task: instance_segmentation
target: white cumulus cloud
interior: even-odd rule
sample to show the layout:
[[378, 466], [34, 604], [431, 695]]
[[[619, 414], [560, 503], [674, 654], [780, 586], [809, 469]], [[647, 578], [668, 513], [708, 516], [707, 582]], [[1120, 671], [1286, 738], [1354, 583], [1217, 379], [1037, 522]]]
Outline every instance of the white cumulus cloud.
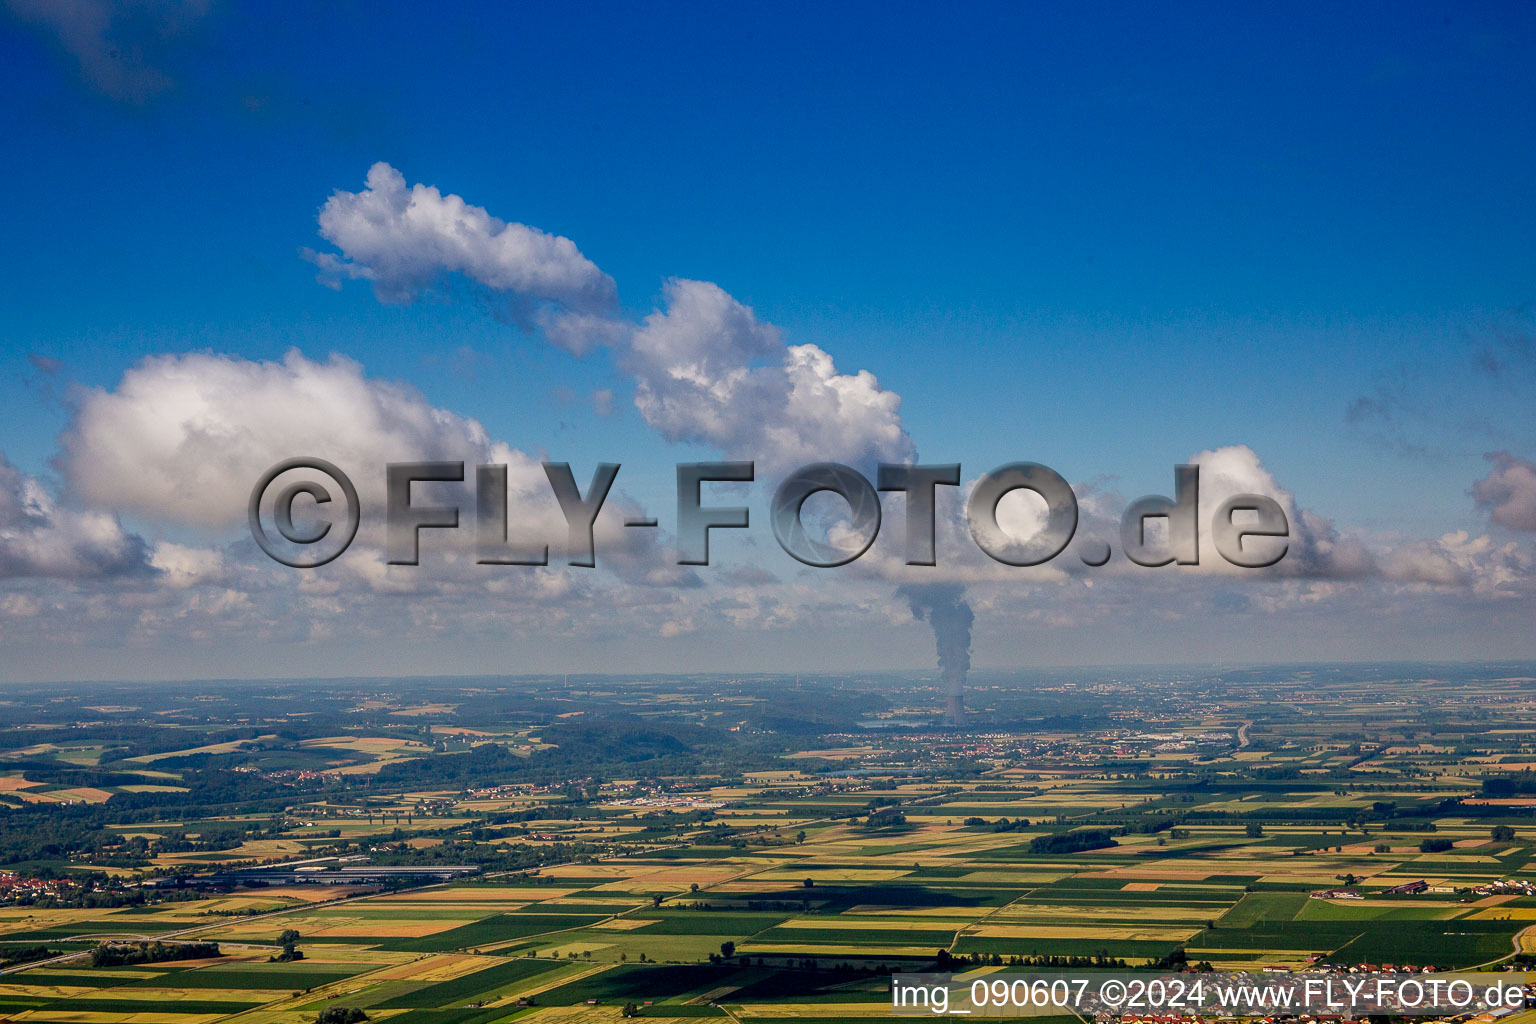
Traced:
[[663, 306], [636, 323], [617, 313], [614, 283], [565, 238], [501, 219], [459, 197], [422, 183], [409, 186], [398, 171], [382, 161], [370, 168], [364, 192], [337, 191], [319, 211], [319, 233], [341, 253], [306, 253], [323, 269], [322, 277], [369, 280], [382, 302], [408, 301], [455, 274], [491, 292], [512, 311], [530, 313], [552, 343], [578, 354], [600, 346], [615, 350], [619, 365], [634, 381], [636, 407], [648, 423], [669, 441], [708, 443], [733, 457], [757, 460], [768, 473], [815, 459], [865, 463], [913, 458], [914, 447], [900, 420], [900, 395], [882, 388], [871, 372], [841, 373], [828, 353], [813, 344], [787, 345], [780, 332], [714, 283], [677, 279], [664, 283]]
[[149, 519], [202, 528], [219, 528], [243, 521], [250, 491], [263, 472], [283, 458], [317, 455], [351, 475], [366, 506], [382, 509], [383, 466], [389, 462], [436, 459], [474, 463], [507, 463], [513, 492], [549, 489], [538, 463], [526, 454], [493, 442], [479, 422], [431, 405], [413, 387], [368, 377], [358, 363], [336, 356], [320, 363], [293, 351], [280, 361], [256, 361], [204, 352], [150, 357], [128, 370], [115, 388], [84, 391], [64, 438], [59, 462], [73, 494], [90, 504], [131, 512]]
[[1287, 554], [1275, 568], [1279, 574], [1334, 579], [1348, 579], [1374, 575], [1378, 570], [1374, 557], [1359, 539], [1340, 533], [1331, 520], [1301, 506], [1293, 494], [1280, 485], [1253, 449], [1245, 445], [1230, 445], [1193, 454], [1187, 462], [1200, 467], [1199, 522], [1201, 566], [1249, 574], [1253, 571], [1231, 566], [1216, 550], [1210, 525], [1224, 501], [1241, 494], [1259, 494], [1277, 501], [1291, 526]]
[[1488, 475], [1474, 484], [1472, 494], [1478, 504], [1488, 509], [1494, 520], [1509, 528], [1524, 531], [1536, 531], [1536, 464], [1501, 451], [1485, 456], [1494, 465]]
[[[318, 215], [321, 236], [340, 250], [339, 254], [306, 252], [327, 277], [369, 280], [382, 302], [410, 302], [454, 273], [517, 302], [509, 310], [519, 318], [537, 312], [542, 303], [555, 308], [557, 316], [567, 313], [581, 322], [616, 305], [615, 284], [567, 238], [493, 216], [484, 209], [423, 183], [408, 187], [402, 173], [383, 161], [370, 167], [362, 192], [337, 191], [325, 202]], [[567, 329], [564, 335], [574, 347], [584, 333]]]
[[38, 479], [21, 473], [0, 455], [0, 579], [20, 577], [51, 577], [84, 578], [115, 576], [147, 570], [145, 545], [141, 539], [125, 530], [113, 513], [68, 507], [60, 503]]
[[758, 320], [752, 310], [712, 283], [672, 279], [664, 288], [665, 308], [646, 317], [630, 343], [630, 365], [636, 381], [636, 405], [642, 415], [666, 440], [704, 442], [740, 458], [756, 458], [771, 472], [808, 461], [827, 460], [861, 463], [912, 458], [915, 450], [900, 420], [900, 396], [882, 389], [872, 373], [840, 374], [830, 355], [815, 345], [784, 346], [779, 330]]

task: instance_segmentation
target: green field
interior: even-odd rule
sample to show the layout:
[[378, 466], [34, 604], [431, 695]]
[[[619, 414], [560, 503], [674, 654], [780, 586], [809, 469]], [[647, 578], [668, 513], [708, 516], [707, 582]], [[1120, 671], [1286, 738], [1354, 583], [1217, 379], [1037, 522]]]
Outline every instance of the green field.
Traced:
[[[421, 730], [462, 728], [459, 711], [426, 712], [406, 724], [356, 711], [311, 728], [321, 739], [290, 757], [257, 744], [246, 750], [216, 729], [179, 725], [127, 763], [103, 741], [56, 773], [68, 782], [132, 762], [162, 781], [208, 784], [191, 766], [248, 766], [239, 784], [286, 764], [325, 759], [340, 769], [392, 757], [396, 766], [301, 788], [282, 782], [263, 811], [205, 803], [181, 818], [167, 809], [111, 823], [93, 841], [124, 864], [131, 836], [144, 863], [81, 895], [0, 906], [0, 949], [90, 953], [97, 939], [171, 934], [221, 945], [214, 961], [93, 968], [86, 957], [8, 974], [5, 1011], [221, 1014], [237, 1024], [303, 1023], [330, 1005], [359, 1006], [394, 1024], [501, 1024], [575, 1008], [605, 1022], [631, 1001], [640, 1017], [752, 1017], [756, 1008], [809, 1021], [883, 1014], [890, 973], [931, 970], [939, 959], [959, 970], [1025, 965], [1036, 958], [1110, 958], [1136, 970], [1172, 958], [1224, 968], [1397, 963], [1446, 968], [1501, 964], [1536, 922], [1536, 896], [1498, 888], [1536, 858], [1535, 801], [1485, 799], [1525, 785], [1496, 766], [1535, 763], [1536, 703], [1524, 682], [1484, 678], [1419, 685], [1414, 703], [1383, 703], [1370, 682], [1299, 678], [1252, 685], [1139, 684], [1088, 698], [1069, 688], [1036, 692], [1094, 717], [1097, 728], [1051, 729], [1019, 703], [1013, 730], [985, 735], [829, 732], [744, 742], [720, 731], [713, 747], [688, 747], [700, 704], [660, 686], [628, 684], [581, 698], [633, 718], [589, 736], [557, 721], [501, 725], [525, 752], [495, 754], [495, 741], [454, 739], [434, 753]], [[419, 878], [335, 888], [306, 884], [302, 875], [251, 885], [219, 868], [331, 857], [320, 864], [471, 865], [475, 872], [448, 882]], [[7, 783], [20, 793], [48, 772], [30, 747]], [[521, 779], [542, 757], [582, 764], [579, 786], [560, 769]], [[138, 881], [173, 871], [185, 880], [169, 890], [138, 887]], [[303, 959], [272, 963], [286, 928]], [[482, 775], [455, 775], [453, 756], [483, 760]], [[1113, 838], [1114, 846], [1074, 847], [1080, 834]], [[1420, 879], [1429, 891], [1392, 895], [1385, 890]], [[289, 695], [299, 711], [334, 699]], [[648, 773], [652, 760], [693, 770]]]

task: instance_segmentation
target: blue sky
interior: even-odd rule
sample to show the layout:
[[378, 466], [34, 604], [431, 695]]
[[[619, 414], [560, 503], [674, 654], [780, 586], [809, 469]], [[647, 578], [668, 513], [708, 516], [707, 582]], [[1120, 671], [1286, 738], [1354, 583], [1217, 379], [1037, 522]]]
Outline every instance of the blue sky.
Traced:
[[[1304, 507], [1381, 543], [1460, 530], [1510, 539], [1470, 495], [1491, 450], [1536, 457], [1530, 342], [1536, 293], [1536, 10], [1524, 4], [1306, 5], [1262, 10], [1221, 5], [798, 6], [469, 5], [429, 10], [402, 5], [150, 5], [151, 15], [109, 18], [102, 50], [83, 49], [77, 27], [36, 16], [30, 2], [10, 0], [0, 30], [6, 228], [0, 239], [0, 453], [68, 497], [54, 463], [80, 387], [111, 389], [145, 356], [205, 350], [255, 361], [344, 353], [377, 379], [403, 381], [515, 447], [576, 462], [625, 461], [631, 493], [648, 503], [669, 494], [671, 463], [712, 449], [666, 443], [632, 405], [633, 382], [614, 351], [576, 357], [487, 312], [492, 303], [451, 282], [409, 304], [381, 304], [363, 281], [321, 288], [301, 248], [326, 249], [315, 215], [335, 190], [357, 191], [376, 160], [503, 218], [567, 237], [614, 281], [630, 318], [658, 308], [666, 278], [713, 281], [796, 344], [813, 343], [902, 397], [901, 421], [924, 458], [963, 462], [968, 476], [1014, 458], [1041, 460], [1076, 482], [1106, 477], [1125, 498], [1170, 488], [1172, 465], [1201, 450], [1244, 444]], [[615, 415], [596, 417], [587, 396], [613, 389]], [[132, 529], [150, 528], [133, 509], [112, 508]]]

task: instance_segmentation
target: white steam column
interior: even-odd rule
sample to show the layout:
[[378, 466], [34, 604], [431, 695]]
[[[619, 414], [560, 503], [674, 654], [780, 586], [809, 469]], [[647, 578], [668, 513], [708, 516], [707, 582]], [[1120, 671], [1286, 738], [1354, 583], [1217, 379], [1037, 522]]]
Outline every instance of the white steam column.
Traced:
[[907, 599], [914, 618], [929, 622], [935, 637], [941, 682], [946, 697], [945, 724], [958, 727], [964, 724], [964, 686], [970, 665], [971, 628], [974, 620], [972, 609], [964, 599], [964, 588], [956, 584], [903, 585], [897, 592]]

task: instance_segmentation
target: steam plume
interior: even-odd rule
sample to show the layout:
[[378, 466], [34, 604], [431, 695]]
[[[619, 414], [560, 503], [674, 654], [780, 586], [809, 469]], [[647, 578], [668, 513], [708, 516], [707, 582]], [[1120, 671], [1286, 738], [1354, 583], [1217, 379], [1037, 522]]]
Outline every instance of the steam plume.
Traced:
[[972, 609], [964, 599], [964, 588], [956, 584], [910, 584], [898, 587], [898, 594], [906, 598], [914, 617], [928, 622], [934, 633], [941, 679], [946, 693], [946, 719], [949, 725], [961, 726], [964, 717], [963, 698], [964, 684], [970, 665], [971, 628], [974, 620]]

